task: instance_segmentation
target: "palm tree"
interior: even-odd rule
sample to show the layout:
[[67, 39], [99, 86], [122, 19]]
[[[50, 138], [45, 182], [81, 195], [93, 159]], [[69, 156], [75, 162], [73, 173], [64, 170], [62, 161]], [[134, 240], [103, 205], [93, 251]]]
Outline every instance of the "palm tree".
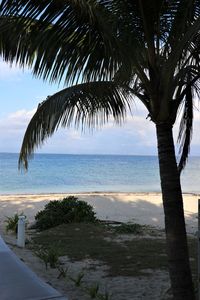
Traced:
[[[127, 111], [131, 109], [135, 97], [143, 102], [149, 113], [149, 117], [155, 125], [157, 139], [160, 174], [164, 210], [169, 270], [174, 299], [194, 300], [194, 293], [190, 268], [180, 180], [180, 174], [186, 163], [189, 151], [192, 132], [194, 96], [199, 94], [200, 64], [200, 2], [196, 0], [153, 0], [149, 1], [141, 0], [73, 0], [69, 1], [51, 0], [34, 1], [28, 0], [3, 0], [1, 7], [0, 37], [1, 42], [0, 51], [5, 60], [31, 66], [33, 70], [33, 74], [51, 82], [64, 80], [66, 88], [51, 96], [41, 103], [29, 124], [24, 137], [19, 160], [20, 165], [28, 166], [28, 159], [34, 151], [36, 147], [55, 132], [59, 126], [67, 127], [71, 126], [94, 127], [103, 125], [112, 115], [116, 122], [121, 122], [126, 116]], [[173, 126], [176, 120], [178, 112], [182, 113], [178, 138], [180, 145], [180, 158], [178, 162], [175, 153], [173, 135]]]

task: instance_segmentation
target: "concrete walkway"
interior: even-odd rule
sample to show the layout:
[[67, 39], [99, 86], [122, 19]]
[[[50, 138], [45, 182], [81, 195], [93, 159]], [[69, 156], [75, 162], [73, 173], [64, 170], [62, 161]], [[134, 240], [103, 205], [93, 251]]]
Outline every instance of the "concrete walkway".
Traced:
[[49, 285], [44, 282], [39, 278], [14, 254], [4, 242], [0, 236], [0, 299], [3, 300], [57, 300], [67, 300], [67, 298], [62, 296], [61, 294]]

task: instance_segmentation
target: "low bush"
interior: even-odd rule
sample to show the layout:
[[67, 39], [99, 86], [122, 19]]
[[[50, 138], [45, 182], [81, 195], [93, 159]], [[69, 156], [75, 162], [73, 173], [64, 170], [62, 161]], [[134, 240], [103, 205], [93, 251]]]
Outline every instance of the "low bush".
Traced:
[[62, 200], [58, 200], [52, 201], [45, 205], [45, 209], [37, 213], [35, 217], [36, 223], [36, 229], [43, 230], [57, 226], [61, 224], [72, 223], [85, 222], [87, 223], [96, 221], [95, 213], [92, 206], [83, 201], [78, 200], [78, 198], [73, 196], [69, 196]]
[[19, 216], [23, 216], [24, 214], [23, 212], [19, 214], [17, 213], [10, 217], [6, 216], [6, 221], [5, 219], [6, 226], [6, 230], [7, 232], [10, 231], [17, 234], [18, 223], [19, 217]]
[[115, 231], [120, 234], [142, 234], [143, 232], [144, 226], [141, 225], [136, 223], [124, 223], [120, 225], [115, 227]]

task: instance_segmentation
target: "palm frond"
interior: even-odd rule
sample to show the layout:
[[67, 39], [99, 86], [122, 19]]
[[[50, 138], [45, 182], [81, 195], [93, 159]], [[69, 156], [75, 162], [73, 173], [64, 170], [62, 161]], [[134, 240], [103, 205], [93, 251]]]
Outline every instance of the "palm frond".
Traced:
[[[120, 61], [120, 51], [118, 51], [117, 40], [112, 29], [115, 23], [111, 15], [108, 10], [105, 10], [103, 6], [94, 1], [53, 1], [48, 0], [44, 1], [3, 1], [1, 11], [4, 18], [14, 16], [15, 18], [8, 24], [4, 32], [8, 34], [16, 40], [23, 51], [18, 51], [18, 55], [14, 59], [20, 60], [21, 63], [26, 62], [26, 49], [24, 46], [24, 39], [30, 42], [29, 48], [37, 52], [37, 57], [33, 65], [34, 74], [45, 79], [49, 77], [51, 81], [64, 79], [69, 85], [78, 80], [80, 73], [84, 81], [94, 81], [96, 77], [103, 79], [107, 78], [111, 79], [114, 70], [116, 70]], [[29, 30], [30, 39], [22, 29], [25, 23]], [[37, 24], [30, 26], [34, 20]], [[15, 29], [13, 34], [12, 29]]]
[[[51, 81], [59, 81], [64, 78], [65, 83], [70, 85], [78, 82], [79, 77], [84, 82], [100, 80], [111, 80], [121, 63], [130, 64], [131, 60], [140, 64], [141, 52], [138, 48], [143, 49], [143, 44], [141, 38], [141, 31], [138, 32], [136, 27], [139, 18], [134, 15], [131, 18], [132, 24], [128, 18], [124, 27], [119, 8], [114, 5], [112, 1], [99, 0], [77, 1], [55, 1], [46, 0], [40, 1], [20, 0], [22, 1], [3, 0], [1, 8], [1, 16], [5, 18], [12, 17], [16, 17], [5, 26], [0, 28], [10, 39], [14, 38], [17, 42], [19, 50], [17, 55], [12, 59], [19, 60], [21, 64], [26, 63], [26, 48], [24, 45], [26, 39], [32, 52], [37, 52], [37, 57], [32, 67], [35, 75]], [[29, 36], [23, 31], [25, 24], [29, 29]], [[32, 24], [34, 19], [35, 25]]]
[[185, 97], [184, 109], [182, 117], [180, 124], [178, 138], [178, 142], [180, 145], [179, 151], [180, 155], [180, 161], [179, 159], [178, 169], [180, 173], [184, 168], [186, 164], [190, 150], [190, 145], [192, 137], [193, 123], [193, 98], [192, 87], [187, 85], [187, 89]]
[[[111, 103], [111, 99], [123, 99], [122, 91], [126, 100], [128, 94], [134, 94], [145, 104], [154, 122], [169, 122], [174, 123], [178, 107], [184, 102], [184, 111], [178, 139], [181, 151], [180, 170], [183, 168], [187, 159], [192, 132], [192, 106], [191, 93], [200, 77], [200, 0], [133, 0], [61, 0], [2, 0], [1, 4], [0, 33], [0, 52], [7, 61], [16, 61], [22, 66], [27, 64], [31, 66], [35, 75], [56, 82], [63, 80], [65, 85], [73, 85], [79, 82], [91, 84], [89, 90], [85, 84], [67, 89], [51, 97], [39, 107], [36, 115], [29, 125], [30, 140], [33, 137], [33, 145], [26, 135], [28, 148], [24, 148], [25, 157], [47, 137], [53, 133], [59, 125], [66, 126], [73, 123], [77, 124], [81, 123], [90, 126], [106, 121], [108, 114], [113, 115], [116, 120], [124, 112], [122, 102], [117, 102], [120, 111], [118, 115], [115, 101]], [[103, 82], [106, 86], [103, 99], [98, 86]], [[45, 115], [44, 110], [46, 106], [52, 114]], [[187, 81], [190, 76], [190, 82]]]
[[[28, 22], [24, 20], [20, 27], [20, 30], [15, 26], [17, 18], [13, 17], [0, 17], [0, 49], [1, 57], [7, 62], [11, 63], [16, 63], [22, 67], [27, 66], [31, 67], [36, 57], [36, 47], [33, 47], [31, 28], [34, 26], [36, 27], [37, 21], [33, 22], [28, 26], [27, 24]], [[37, 34], [37, 31], [34, 32]]]
[[107, 121], [111, 115], [118, 124], [125, 119], [127, 109], [130, 109], [132, 95], [129, 89], [124, 86], [117, 85], [113, 82], [92, 82], [90, 83], [80, 84], [63, 90], [49, 97], [39, 105], [37, 110], [30, 122], [27, 128], [23, 141], [19, 159], [19, 167], [21, 166], [28, 167], [28, 159], [32, 154], [35, 148], [36, 148], [40, 145], [57, 130], [59, 126], [64, 127], [69, 127], [73, 125], [78, 128], [81, 124], [83, 130], [85, 127], [94, 128], [101, 126]]
[[171, 27], [168, 33], [168, 37], [164, 46], [164, 58], [166, 61], [163, 65], [163, 75], [165, 79], [165, 89], [169, 88], [173, 83], [173, 78], [177, 71], [183, 67], [189, 65], [191, 62], [191, 60], [187, 58], [192, 54], [191, 58], [193, 59], [196, 53], [192, 50], [197, 47], [200, 31], [200, 6], [199, 1], [191, 0], [174, 1], [175, 5], [174, 10], [174, 14], [171, 15], [172, 19], [170, 27]]
[[[37, 52], [36, 58], [32, 66], [35, 75], [51, 81], [59, 81], [63, 78], [66, 84], [76, 84], [80, 77], [82, 82], [111, 80], [119, 68], [122, 64], [136, 67], [138, 76], [148, 84], [144, 70], [148, 66], [145, 46], [147, 37], [144, 34], [139, 1], [121, 0], [108, 1], [104, 0], [90, 0], [84, 1], [80, 0], [66, 1], [45, 0], [41, 1], [21, 0], [17, 1], [13, 0], [2, 0], [1, 13], [2, 17], [16, 17], [12, 24], [11, 21], [6, 28], [9, 38], [17, 40], [20, 51], [17, 56], [12, 58], [19, 60], [22, 65], [25, 61], [27, 48], [23, 46], [27, 38], [28, 49], [32, 49], [32, 53]], [[145, 11], [145, 16], [150, 15], [152, 20], [151, 33], [151, 46], [153, 43], [154, 35], [153, 31], [155, 18], [157, 14], [156, 4], [163, 1], [153, 0]], [[32, 38], [28, 38], [22, 29], [24, 26], [24, 21], [29, 27], [29, 34]], [[30, 26], [33, 21], [38, 24]], [[0, 24], [0, 32], [3, 29]]]

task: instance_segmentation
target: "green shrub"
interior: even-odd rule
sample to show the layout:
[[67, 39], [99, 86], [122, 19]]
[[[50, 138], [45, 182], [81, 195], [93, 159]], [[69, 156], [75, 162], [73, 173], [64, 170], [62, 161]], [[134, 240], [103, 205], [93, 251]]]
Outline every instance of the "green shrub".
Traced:
[[56, 200], [52, 201], [45, 205], [45, 209], [37, 213], [35, 217], [36, 223], [36, 229], [43, 230], [57, 226], [61, 224], [81, 222], [85, 222], [87, 223], [96, 221], [95, 213], [94, 212], [92, 206], [83, 201], [78, 200], [78, 198], [73, 196], [68, 197], [61, 200]]
[[24, 214], [23, 212], [19, 214], [17, 213], [13, 215], [15, 216], [8, 217], [7, 215], [5, 222], [6, 224], [7, 222], [6, 227], [6, 231], [9, 232], [7, 231], [12, 231], [12, 232], [17, 234], [18, 223], [19, 217], [19, 216], [23, 216]]
[[115, 227], [115, 231], [118, 233], [125, 234], [142, 234], [143, 232], [144, 226], [141, 225], [136, 223], [124, 223], [120, 225]]

